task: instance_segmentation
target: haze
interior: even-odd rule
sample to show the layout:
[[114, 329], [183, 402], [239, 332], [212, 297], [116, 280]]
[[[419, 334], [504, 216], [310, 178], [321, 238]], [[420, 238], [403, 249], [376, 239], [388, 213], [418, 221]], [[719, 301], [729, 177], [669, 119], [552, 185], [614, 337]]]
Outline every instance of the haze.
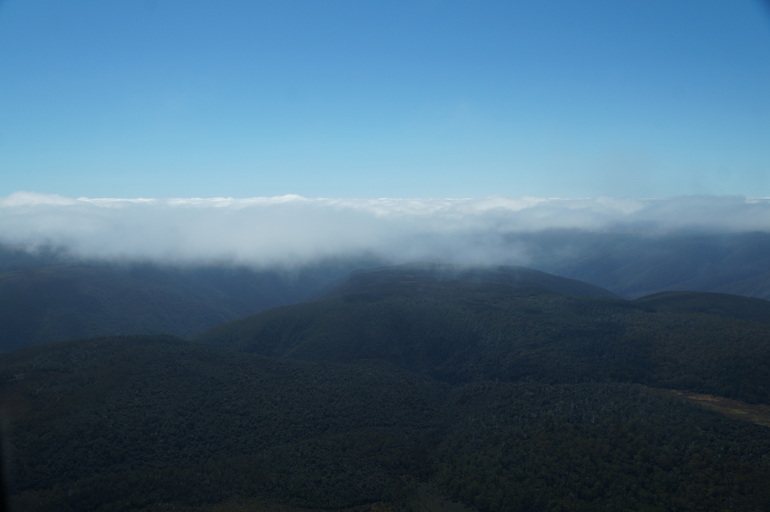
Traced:
[[55, 247], [73, 256], [113, 260], [138, 259], [172, 263], [203, 263], [226, 262], [253, 266], [302, 264], [323, 258], [371, 255], [397, 263], [411, 261], [531, 264], [526, 244], [517, 240], [517, 235], [564, 230], [629, 234], [646, 237], [683, 232], [729, 233], [753, 231], [770, 231], [770, 199], [758, 198], [698, 196], [651, 200], [600, 198], [596, 199], [513, 198], [497, 196], [480, 199], [352, 199], [306, 198], [297, 195], [252, 198], [168, 199], [71, 198], [30, 193], [16, 193], [0, 199], [0, 243], [30, 249]]

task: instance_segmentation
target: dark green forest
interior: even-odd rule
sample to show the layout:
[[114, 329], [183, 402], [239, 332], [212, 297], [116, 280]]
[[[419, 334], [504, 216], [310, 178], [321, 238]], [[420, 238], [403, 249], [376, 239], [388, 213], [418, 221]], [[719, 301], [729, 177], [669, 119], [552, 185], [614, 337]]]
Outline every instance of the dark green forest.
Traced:
[[357, 273], [322, 299], [293, 306], [279, 308], [215, 327], [194, 339], [199, 342], [273, 357], [347, 361], [375, 357], [453, 384], [478, 380], [534, 380], [550, 384], [584, 382], [629, 382], [724, 396], [752, 402], [767, 402], [770, 395], [770, 301], [710, 293], [662, 294], [629, 302], [586, 285], [548, 275], [544, 278], [526, 269], [510, 268], [492, 271], [487, 277], [440, 276], [430, 267], [408, 267], [395, 273], [391, 268]]
[[160, 335], [100, 337], [43, 344], [0, 355], [0, 401], [11, 510], [30, 511], [400, 511], [762, 511], [770, 509], [770, 429], [762, 424], [707, 408], [675, 391], [731, 398], [733, 407], [760, 410], [770, 405], [770, 302], [716, 293], [666, 293], [627, 301], [594, 286], [521, 268], [480, 268], [421, 265], [356, 272], [312, 301], [268, 310], [209, 330], [189, 340]]

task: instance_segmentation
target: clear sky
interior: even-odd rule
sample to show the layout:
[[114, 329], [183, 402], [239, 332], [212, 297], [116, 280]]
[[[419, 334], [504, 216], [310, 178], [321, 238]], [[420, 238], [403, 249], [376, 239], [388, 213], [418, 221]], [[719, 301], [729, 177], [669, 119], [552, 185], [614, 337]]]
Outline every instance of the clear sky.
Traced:
[[248, 197], [298, 194], [307, 197], [597, 197], [666, 197], [689, 194], [770, 196], [770, 11], [763, 2], [746, 0], [569, 0], [547, 1], [338, 0], [212, 1], [182, 0], [0, 0], [0, 198], [20, 190], [73, 197]]

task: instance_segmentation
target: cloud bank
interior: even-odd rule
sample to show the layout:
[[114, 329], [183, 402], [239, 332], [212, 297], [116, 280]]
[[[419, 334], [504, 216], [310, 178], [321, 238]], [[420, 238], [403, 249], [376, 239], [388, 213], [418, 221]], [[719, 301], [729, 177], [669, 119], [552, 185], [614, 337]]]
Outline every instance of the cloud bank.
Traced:
[[57, 247], [76, 257], [96, 259], [135, 259], [181, 263], [227, 262], [257, 266], [303, 264], [317, 259], [342, 256], [373, 255], [395, 262], [423, 260], [463, 263], [529, 263], [526, 248], [516, 244], [516, 236], [552, 230], [577, 230], [622, 233], [652, 236], [686, 230], [714, 232], [770, 231], [770, 198], [692, 196], [666, 199], [626, 199], [612, 198], [576, 199], [491, 197], [476, 199], [352, 199], [308, 198], [294, 195], [240, 199], [226, 198], [125, 199], [115, 198], [70, 198], [19, 191], [0, 200], [0, 243], [33, 250], [42, 247]]

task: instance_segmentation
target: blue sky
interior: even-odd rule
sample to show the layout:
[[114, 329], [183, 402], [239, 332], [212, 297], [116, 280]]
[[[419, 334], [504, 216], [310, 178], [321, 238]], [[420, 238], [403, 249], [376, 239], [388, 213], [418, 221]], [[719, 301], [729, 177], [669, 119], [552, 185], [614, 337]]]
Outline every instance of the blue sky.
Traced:
[[770, 11], [760, 1], [689, 0], [512, 2], [508, 1], [325, 1], [67, 0], [8, 0], [0, 3], [0, 198], [21, 190], [72, 197], [248, 197], [298, 194], [307, 197], [375, 198], [380, 197], [667, 197], [693, 194], [770, 196]]

